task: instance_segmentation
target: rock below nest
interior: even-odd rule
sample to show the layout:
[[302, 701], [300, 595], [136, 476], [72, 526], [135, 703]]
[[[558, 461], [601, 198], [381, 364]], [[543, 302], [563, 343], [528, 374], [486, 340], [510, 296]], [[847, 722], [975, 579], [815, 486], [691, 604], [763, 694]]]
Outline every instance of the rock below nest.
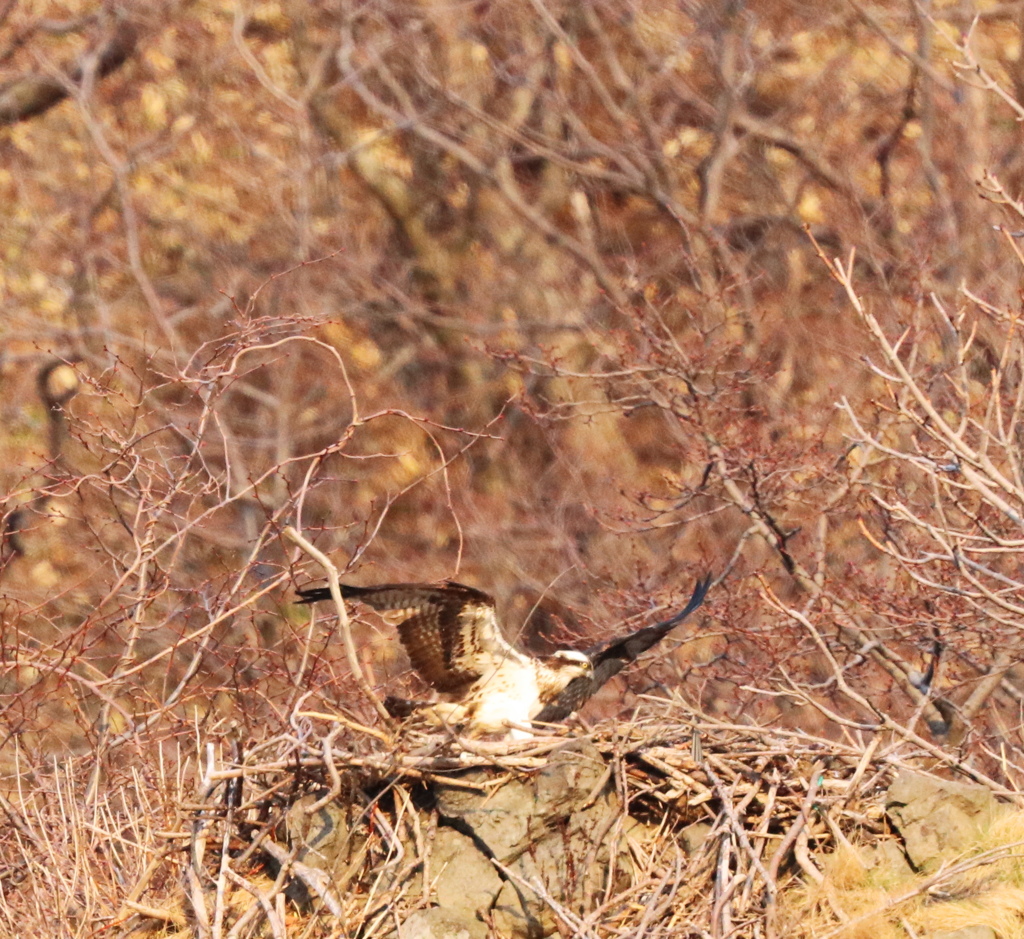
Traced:
[[890, 786], [886, 800], [886, 811], [903, 838], [907, 857], [918, 871], [932, 872], [946, 859], [968, 849], [979, 841], [981, 834], [1008, 808], [997, 802], [990, 790], [981, 786], [938, 779], [912, 772], [902, 772]]
[[412, 913], [398, 929], [397, 935], [398, 939], [486, 939], [489, 931], [484, 923], [478, 919], [463, 913], [458, 913], [439, 907]]
[[[606, 763], [592, 745], [577, 740], [553, 754], [548, 764], [531, 776], [511, 780], [485, 793], [439, 783], [432, 788], [440, 825], [432, 859], [436, 868], [438, 855], [448, 855], [448, 862], [439, 869], [434, 885], [436, 900], [445, 911], [491, 920], [498, 934], [529, 939], [551, 935], [558, 929], [550, 905], [538, 894], [545, 891], [571, 910], [583, 909], [604, 887], [611, 862], [619, 863], [618, 852], [610, 849], [612, 828], [624, 818]], [[464, 782], [493, 783], [493, 774], [476, 770], [459, 778]], [[457, 834], [459, 851], [450, 850]]]
[[[402, 887], [403, 897], [419, 909], [407, 916], [395, 935], [400, 939], [481, 939], [492, 931], [512, 939], [542, 939], [559, 931], [551, 901], [577, 914], [593, 909], [608, 888], [625, 889], [631, 881], [631, 860], [625, 841], [630, 836], [646, 840], [646, 827], [623, 812], [608, 763], [591, 743], [576, 739], [557, 749], [540, 769], [511, 777], [493, 767], [461, 771], [450, 779], [435, 779], [413, 795], [420, 830], [431, 833], [418, 845], [401, 836], [406, 863], [392, 865], [378, 885], [384, 890], [396, 885], [392, 878], [411, 874], [410, 863], [423, 852], [422, 866]], [[307, 795], [293, 805], [288, 815], [289, 838], [298, 862], [326, 873], [338, 897], [354, 882], [370, 873], [365, 799], [351, 785], [345, 796], [310, 813], [317, 796]]]

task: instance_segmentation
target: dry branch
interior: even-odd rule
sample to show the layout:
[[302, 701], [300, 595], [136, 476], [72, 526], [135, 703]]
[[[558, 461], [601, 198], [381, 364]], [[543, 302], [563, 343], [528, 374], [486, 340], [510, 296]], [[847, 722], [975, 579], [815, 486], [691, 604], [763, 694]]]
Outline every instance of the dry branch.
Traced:
[[295, 529], [289, 526], [284, 529], [285, 536], [321, 565], [328, 580], [328, 585], [338, 613], [342, 637], [349, 666], [362, 691], [372, 704], [386, 726], [390, 726], [391, 718], [384, 705], [366, 677], [353, 640], [347, 611], [340, 591], [338, 571], [326, 555], [301, 536]]

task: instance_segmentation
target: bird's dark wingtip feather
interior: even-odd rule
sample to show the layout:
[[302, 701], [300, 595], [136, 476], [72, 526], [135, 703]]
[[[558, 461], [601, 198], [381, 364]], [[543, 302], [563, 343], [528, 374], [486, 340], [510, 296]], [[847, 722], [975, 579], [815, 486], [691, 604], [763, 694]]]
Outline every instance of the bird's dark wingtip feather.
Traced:
[[658, 625], [664, 626], [677, 624], [683, 620], [702, 605], [714, 579], [712, 574], [708, 573], [696, 584], [690, 599], [684, 609]]

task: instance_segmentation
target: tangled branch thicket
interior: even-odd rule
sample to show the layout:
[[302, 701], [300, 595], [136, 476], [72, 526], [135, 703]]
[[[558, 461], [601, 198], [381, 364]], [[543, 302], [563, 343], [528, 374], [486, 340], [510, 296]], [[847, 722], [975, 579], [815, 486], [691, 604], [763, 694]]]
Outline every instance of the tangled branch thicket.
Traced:
[[[394, 738], [349, 719], [296, 709], [288, 732], [264, 739], [246, 751], [233, 727], [213, 732], [194, 753], [162, 766], [159, 780], [133, 779], [131, 790], [115, 798], [112, 789], [86, 811], [72, 776], [60, 768], [35, 775], [32, 795], [20, 811], [4, 800], [23, 861], [8, 871], [2, 912], [10, 927], [44, 916], [53, 897], [60, 896], [59, 917], [68, 924], [103, 922], [116, 936], [159, 927], [166, 936], [250, 935], [264, 921], [271, 935], [290, 935], [290, 923], [312, 936], [387, 936], [413, 913], [431, 908], [439, 867], [430, 862], [438, 825], [422, 796], [433, 782], [463, 787], [483, 800], [511, 780], [536, 774], [568, 742], [565, 734], [520, 743], [472, 741], [416, 733]], [[936, 922], [932, 897], [998, 903], [1003, 882], [1014, 879], [1020, 823], [998, 843], [933, 875], [901, 879], [877, 866], [884, 857], [882, 841], [897, 843], [882, 806], [882, 794], [899, 770], [920, 767], [931, 754], [901, 739], [862, 745], [714, 720], [678, 700], [651, 699], [631, 722], [600, 725], [588, 737], [606, 770], [603, 783], [616, 793], [618, 809], [599, 836], [610, 862], [588, 893], [575, 897], [567, 880], [557, 895], [537, 881], [522, 881], [547, 906], [559, 929], [580, 936], [733, 934], [743, 936], [895, 935], [899, 924]], [[304, 832], [325, 806], [335, 808], [332, 865], [300, 851]], [[939, 774], [958, 765], [949, 754], [926, 761]], [[980, 779], [998, 795], [1014, 796], [995, 780]], [[975, 874], [980, 865], [991, 870], [980, 886]], [[146, 800], [156, 781], [163, 800]]]

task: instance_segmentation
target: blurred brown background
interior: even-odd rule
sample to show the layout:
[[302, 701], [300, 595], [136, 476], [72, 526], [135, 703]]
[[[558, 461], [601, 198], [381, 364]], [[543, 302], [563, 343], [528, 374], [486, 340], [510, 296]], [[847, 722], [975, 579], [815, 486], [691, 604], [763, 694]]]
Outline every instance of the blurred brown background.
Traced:
[[[867, 733], [891, 719], [941, 746], [961, 746], [1011, 780], [1023, 759], [1019, 713], [1021, 490], [1017, 470], [1019, 256], [1014, 238], [1024, 157], [1020, 128], [1022, 3], [965, 3], [291, 2], [59, 3], [0, 1], [0, 472], [6, 527], [0, 575], [0, 747], [34, 766], [54, 752], [86, 755], [104, 765], [129, 742], [141, 752], [230, 718], [255, 736], [282, 724], [300, 694], [367, 719], [325, 614], [311, 630], [292, 590], [322, 573], [279, 537], [283, 525], [298, 524], [357, 583], [453, 577], [495, 592], [510, 630], [532, 649], [592, 641], [680, 605], [705, 570], [722, 579], [699, 618], [590, 705], [589, 719], [641, 706], [640, 694], [680, 693], [714, 714], [793, 723], [826, 735]], [[369, 621], [358, 626], [361, 649], [388, 691], [412, 686], [392, 632]], [[823, 259], [850, 260], [851, 288], [864, 304], [862, 316]], [[960, 430], [974, 460], [936, 429], [939, 417]]]

